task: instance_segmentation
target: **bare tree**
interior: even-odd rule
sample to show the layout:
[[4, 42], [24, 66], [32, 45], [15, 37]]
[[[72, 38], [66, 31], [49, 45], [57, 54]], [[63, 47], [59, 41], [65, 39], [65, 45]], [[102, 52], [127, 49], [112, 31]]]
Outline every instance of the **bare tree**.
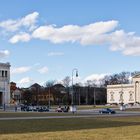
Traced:
[[66, 88], [70, 86], [70, 82], [71, 80], [69, 76], [67, 76], [62, 80], [63, 84]]
[[71, 78], [68, 76], [67, 76], [62, 80], [63, 82], [63, 84], [66, 89], [67, 94], [66, 97], [67, 101], [66, 101], [68, 105], [71, 101], [70, 90], [70, 86]]
[[85, 86], [90, 87], [98, 86], [95, 84], [97, 82], [94, 80], [87, 80], [85, 84]]
[[47, 81], [45, 84], [45, 87], [51, 87], [55, 84], [55, 80], [49, 80], [51, 81]]
[[131, 74], [130, 72], [121, 72], [121, 73], [111, 75], [107, 75], [101, 80], [102, 86], [105, 85], [103, 86], [118, 84], [128, 84], [129, 82], [129, 78]]

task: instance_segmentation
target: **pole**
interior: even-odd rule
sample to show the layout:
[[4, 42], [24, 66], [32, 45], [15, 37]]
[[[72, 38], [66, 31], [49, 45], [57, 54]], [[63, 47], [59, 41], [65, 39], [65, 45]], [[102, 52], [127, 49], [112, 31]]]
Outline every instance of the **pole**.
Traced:
[[49, 87], [49, 109], [50, 107], [50, 85]]
[[74, 102], [74, 96], [73, 93], [74, 95], [73, 88], [73, 74], [75, 70], [76, 72], [76, 77], [78, 77], [78, 69], [74, 68], [72, 71], [72, 103], [71, 103], [73, 106]]
[[72, 103], [71, 103], [73, 106], [73, 70], [72, 73]]
[[81, 101], [80, 100], [80, 86], [79, 89], [79, 106]]
[[96, 98], [95, 87], [94, 88], [94, 107], [96, 104]]

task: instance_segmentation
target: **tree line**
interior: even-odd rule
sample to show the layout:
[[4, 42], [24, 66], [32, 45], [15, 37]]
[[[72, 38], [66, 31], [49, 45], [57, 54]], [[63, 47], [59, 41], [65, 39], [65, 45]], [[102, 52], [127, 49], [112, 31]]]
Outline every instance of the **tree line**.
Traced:
[[[68, 76], [66, 76], [59, 84], [54, 80], [47, 81], [44, 86], [41, 86], [37, 84], [32, 88], [31, 87], [23, 90], [23, 96], [24, 104], [26, 100], [26, 103], [31, 104], [29, 103], [40, 104], [48, 104], [46, 105], [55, 104], [71, 104], [72, 95], [71, 91], [72, 87], [71, 82], [71, 78]], [[73, 91], [75, 103], [80, 104], [92, 104], [94, 100], [95, 96], [92, 95], [95, 94], [95, 91], [96, 91], [96, 95], [98, 97], [98, 100], [99, 104], [101, 99], [104, 103], [106, 99], [105, 90], [98, 89], [101, 88], [106, 88], [107, 85], [122, 84], [127, 84], [131, 83], [132, 77], [139, 72], [136, 71], [134, 72], [124, 72], [108, 75], [105, 76], [97, 82], [96, 80], [87, 80], [84, 84], [79, 82], [74, 84], [73, 87]], [[44, 93], [48, 95], [49, 96], [44, 101], [40, 101], [39, 98], [42, 98], [39, 96], [44, 94]], [[50, 100], [51, 97], [50, 97], [53, 93], [53, 100]], [[101, 93], [102, 92], [104, 93], [99, 96], [97, 94]], [[96, 86], [96, 90], [94, 89]], [[48, 98], [49, 98], [49, 100], [47, 99]]]

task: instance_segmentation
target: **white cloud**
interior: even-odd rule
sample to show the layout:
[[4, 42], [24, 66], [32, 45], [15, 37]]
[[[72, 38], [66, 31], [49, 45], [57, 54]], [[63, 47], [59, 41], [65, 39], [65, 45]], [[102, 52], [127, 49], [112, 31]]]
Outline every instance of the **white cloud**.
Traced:
[[62, 52], [50, 52], [49, 51], [48, 56], [61, 56], [65, 54]]
[[23, 87], [28, 87], [35, 82], [34, 81], [34, 80], [28, 77], [26, 77], [22, 78], [18, 83], [18, 86]]
[[82, 45], [104, 45], [108, 44], [109, 47], [110, 45], [110, 50], [113, 51], [119, 51], [123, 53], [121, 54], [127, 55], [131, 55], [136, 56], [140, 55], [140, 36], [136, 36], [134, 32], [128, 32], [128, 33], [123, 30], [115, 30], [115, 29], [118, 25], [118, 21], [112, 20], [113, 21], [98, 22], [83, 26], [73, 25], [68, 25], [60, 27], [54, 26], [53, 25], [41, 26], [35, 30], [32, 34], [32, 37], [44, 40], [47, 40], [53, 43], [75, 42], [79, 42]]
[[35, 25], [36, 21], [37, 23], [37, 19], [39, 15], [39, 13], [38, 12], [34, 12], [30, 14], [29, 14], [22, 18], [15, 20], [9, 19], [5, 21], [0, 22], [0, 26], [1, 28], [6, 30], [7, 31], [13, 32], [19, 30], [20, 27], [27, 27], [30, 29], [28, 30], [34, 29]]
[[131, 32], [130, 33], [126, 33], [122, 30], [118, 30], [120, 31], [116, 31], [109, 36], [109, 40], [111, 44], [110, 50], [111, 49], [113, 51], [120, 51], [125, 55], [131, 55], [135, 56], [140, 55], [140, 38], [139, 36], [135, 36], [135, 34]]
[[105, 41], [105, 39], [103, 39], [104, 35], [112, 31], [117, 27], [118, 23], [118, 21], [111, 20], [113, 21], [99, 22], [98, 22], [91, 24], [83, 26], [73, 25], [68, 25], [58, 28], [55, 26], [51, 25], [45, 26], [41, 26], [34, 31], [32, 35], [34, 38], [38, 38], [44, 40], [48, 40], [52, 42], [53, 43], [73, 42], [79, 42], [83, 45], [87, 45], [92, 44], [101, 43]]
[[[65, 25], [61, 27], [57, 27], [57, 26], [53, 24], [51, 25], [39, 26], [39, 27], [36, 25], [39, 14], [38, 12], [34, 12], [30, 14], [29, 14], [24, 17], [18, 19], [12, 20], [14, 19], [9, 19], [5, 21], [1, 21], [0, 24], [1, 34], [8, 32], [14, 32], [10, 34], [7, 36], [11, 36], [9, 40], [10, 43], [27, 42], [34, 38], [40, 39], [42, 40], [46, 40], [56, 44], [57, 43], [61, 43], [70, 42], [72, 43], [77, 42], [81, 44], [82, 45], [100, 45], [105, 46], [103, 45], [108, 45], [111, 51], [119, 51], [124, 55], [140, 56], [140, 36], [136, 36], [134, 32], [127, 32], [122, 29], [123, 30], [119, 30], [115, 29], [118, 27], [119, 22], [115, 20], [97, 22], [86, 25], [81, 26], [77, 25]], [[52, 52], [48, 54], [48, 56], [63, 55], [63, 53], [59, 52]]]
[[31, 67], [22, 66], [24, 67], [12, 68], [11, 70], [11, 74], [19, 74], [24, 73], [30, 71]]
[[11, 38], [10, 38], [9, 42], [13, 44], [14, 44], [18, 42], [28, 42], [31, 38], [29, 34], [27, 33], [22, 33], [15, 35]]
[[109, 74], [94, 74], [87, 76], [84, 80], [85, 82], [90, 81], [94, 81], [96, 83], [94, 84], [98, 84], [96, 85], [100, 84], [100, 80], [101, 80], [107, 75]]
[[45, 67], [40, 68], [38, 71], [42, 74], [48, 73], [48, 67], [45, 66]]
[[7, 57], [8, 55], [9, 57], [10, 52], [7, 50], [0, 50], [0, 59], [3, 58]]

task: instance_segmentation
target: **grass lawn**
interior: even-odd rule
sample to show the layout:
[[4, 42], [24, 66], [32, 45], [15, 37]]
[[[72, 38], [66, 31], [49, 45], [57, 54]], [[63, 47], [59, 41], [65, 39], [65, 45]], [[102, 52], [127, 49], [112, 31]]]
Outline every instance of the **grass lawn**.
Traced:
[[0, 121], [0, 140], [19, 140], [23, 139], [38, 140], [139, 140], [140, 138], [140, 117], [105, 117], [101, 118], [81, 118], [61, 119], [54, 119], [34, 120], [18, 120]]
[[[4, 118], [7, 117], [5, 118], [14, 117], [38, 117], [53, 116], [71, 116], [72, 115], [73, 117], [73, 114], [70, 112], [66, 113], [60, 112], [53, 112], [55, 113], [51, 112], [53, 113], [47, 112], [0, 112], [0, 118]], [[79, 115], [76, 113], [74, 115]]]

